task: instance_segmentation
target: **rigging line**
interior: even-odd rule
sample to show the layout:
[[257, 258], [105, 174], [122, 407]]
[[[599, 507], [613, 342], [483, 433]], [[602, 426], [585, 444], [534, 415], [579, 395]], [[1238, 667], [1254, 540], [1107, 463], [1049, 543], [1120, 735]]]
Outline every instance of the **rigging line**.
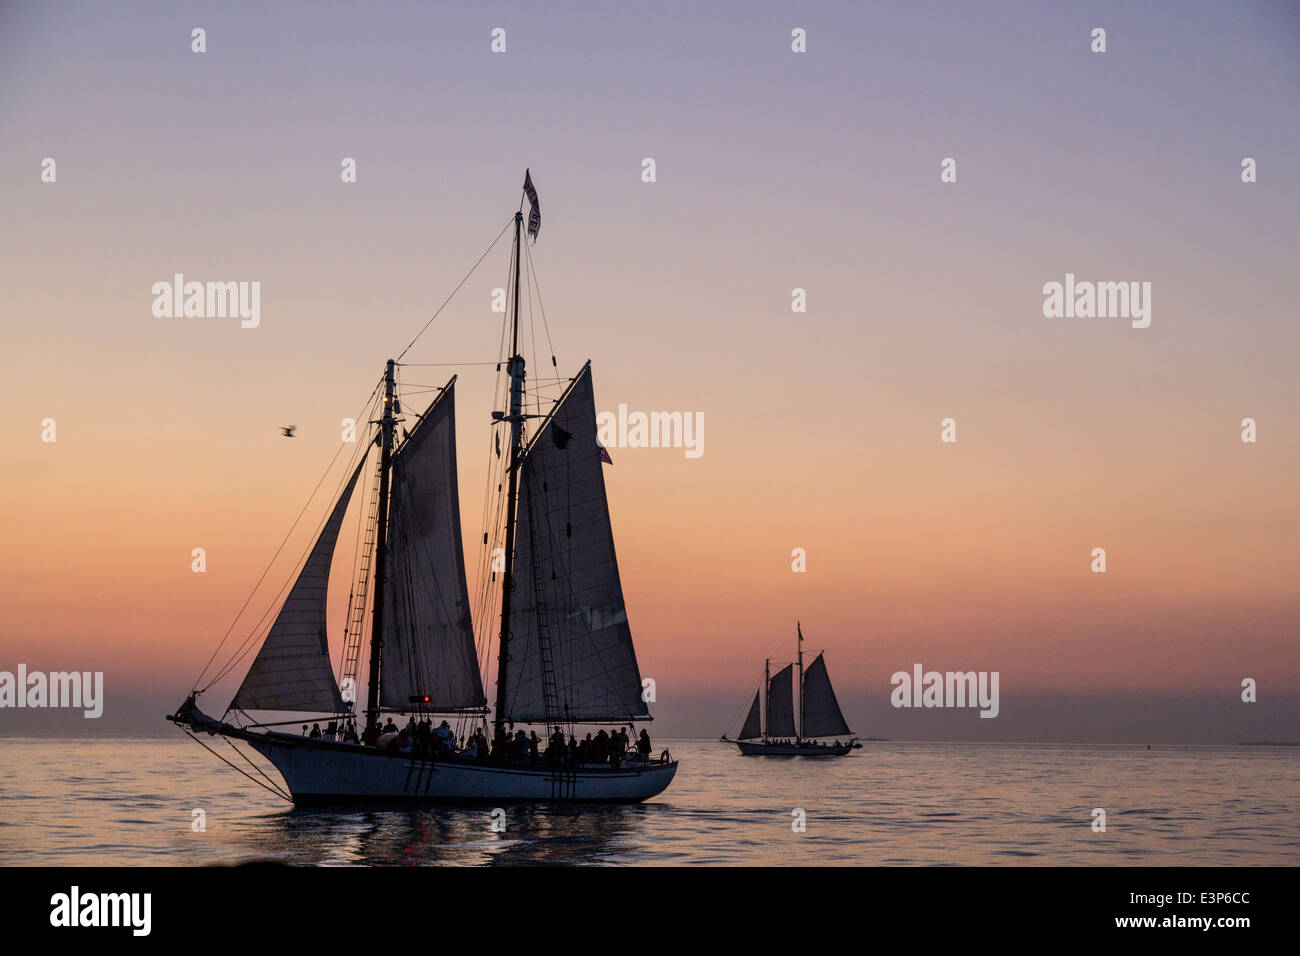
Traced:
[[499, 364], [498, 362], [492, 361], [484, 361], [482, 362], [450, 362], [428, 363], [407, 363], [403, 362], [395, 364], [400, 366], [417, 368], [424, 367], [442, 367], [449, 366], [453, 367], [476, 366], [486, 366]]
[[[508, 311], [503, 313], [495, 383], [494, 388], [494, 404], [501, 401], [502, 407], [508, 408], [508, 397], [503, 389], [502, 362], [504, 358], [506, 335], [509, 321]], [[491, 482], [494, 466], [492, 461], [494, 442], [499, 440], [499, 433], [493, 431], [493, 439], [488, 446], [488, 463], [483, 510], [481, 518], [484, 532], [488, 531], [489, 508], [493, 498], [491, 494]], [[510, 288], [510, 275], [513, 269], [513, 263], [509, 267], [505, 288]], [[501, 460], [499, 453], [496, 459]], [[487, 577], [490, 582], [490, 571]], [[500, 464], [494, 467], [500, 468]]]
[[[736, 725], [737, 719], [742, 712], [747, 716], [749, 707], [752, 705], [752, 701], [747, 692], [742, 701], [741, 705], [730, 715], [729, 722], [724, 726], [728, 729]], [[762, 687], [762, 681], [760, 677], [752, 686], [756, 694]], [[762, 709], [760, 705], [760, 713]]]
[[[488, 530], [488, 521], [491, 521], [490, 538], [484, 542], [479, 565], [480, 571], [478, 594], [479, 618], [482, 636], [476, 648], [480, 658], [480, 669], [486, 681], [490, 669], [492, 643], [496, 628], [499, 624], [499, 590], [496, 586], [496, 576], [492, 566], [492, 557], [496, 550], [503, 545], [504, 507], [504, 496], [489, 493], [490, 497], [485, 499], [484, 530]], [[505, 462], [498, 461], [495, 473], [498, 488], [505, 482]], [[497, 505], [489, 519], [487, 509], [493, 501]]]
[[[324, 514], [312, 534], [301, 558], [295, 562], [293, 571], [254, 625], [250, 633], [234, 652], [236, 656], [229, 661], [203, 690], [205, 691], [232, 671], [237, 664], [266, 636], [262, 628], [263, 624], [280, 603], [280, 599], [296, 582], [311, 554], [332, 513], [332, 508]], [[331, 497], [336, 503], [348, 481], [348, 476], [357, 468], [368, 453], [372, 438], [363, 443], [357, 443], [358, 449], [353, 451], [353, 456], [360, 450], [361, 460], [351, 456]], [[275, 618], [271, 618], [267, 633], [274, 624]], [[335, 461], [342, 449], [343, 444], [335, 455]], [[366, 414], [363, 408], [362, 415]], [[332, 460], [330, 468], [334, 465]], [[371, 403], [365, 407], [369, 408]]]
[[283, 796], [282, 788], [275, 784], [274, 780], [268, 776], [265, 772], [250, 760], [246, 754], [239, 750], [229, 738], [223, 736], [223, 738], [233, 751], [248, 763], [262, 777], [269, 783]]
[[[239, 662], [262, 640], [267, 636], [276, 619], [272, 618], [263, 631], [263, 625], [267, 619], [281, 604], [280, 598], [296, 583], [332, 513], [332, 508], [324, 514], [312, 534], [301, 558], [295, 562], [293, 571], [255, 623], [249, 634], [234, 652], [235, 656], [224, 666], [208, 685], [210, 687], [230, 673]], [[362, 462], [350, 458], [331, 497], [336, 503], [347, 483], [348, 477]], [[371, 438], [364, 443], [358, 443], [362, 459], [368, 454]]]
[[272, 787], [252, 776], [242, 769], [228, 760], [221, 754], [209, 747], [193, 733], [186, 729], [187, 735], [206, 750], [257, 785], [292, 803], [292, 798], [281, 791]]
[[338, 675], [342, 676], [345, 663], [346, 650], [349, 639], [348, 629], [350, 628], [353, 609], [353, 603], [359, 584], [363, 531], [368, 525], [369, 507], [373, 489], [370, 480], [370, 474], [368, 473], [361, 477], [362, 507], [358, 508], [357, 528], [354, 545], [352, 568], [350, 579], [350, 588], [344, 628], [344, 640], [339, 649]]
[[[531, 281], [526, 280], [524, 284], [527, 297], [529, 322], [529, 329], [532, 346], [532, 352], [534, 361], [539, 365], [536, 341], [535, 326], [535, 318], [532, 305]], [[540, 410], [539, 399], [534, 399], [535, 407]]]
[[406, 347], [397, 357], [398, 362], [404, 356], [438, 316], [495, 246], [500, 239], [515, 221], [513, 215], [506, 225], [452, 291], [431, 317]]
[[[237, 649], [233, 652], [234, 656], [221, 668], [219, 673], [202, 689], [205, 691], [227, 675], [247, 654], [250, 649], [264, 636], [263, 629], [263, 624], [279, 602], [279, 598], [296, 580], [300, 570], [299, 565], [304, 565], [315, 545], [310, 543], [305, 550], [303, 556], [293, 565], [298, 570], [291, 574], [289, 578], [277, 592], [275, 597], [263, 613], [254, 624], [248, 636], [242, 641]], [[252, 600], [266, 575], [301, 519], [301, 512], [280, 547], [272, 558], [270, 564], [245, 603], [245, 609]], [[346, 484], [347, 476], [354, 468], [354, 458], [350, 456], [348, 466], [341, 477], [332, 497], [337, 499], [342, 489]], [[314, 542], [319, 536], [328, 520], [328, 511], [309, 539]], [[378, 389], [377, 385], [375, 390], [372, 394], [370, 399], [360, 413], [363, 419], [368, 418], [366, 410], [372, 406]], [[368, 452], [371, 440], [368, 436], [366, 441], [357, 445], [363, 459]], [[341, 445], [321, 479], [321, 484], [329, 473], [342, 450], [343, 445]], [[314, 490], [304, 507], [304, 513], [314, 498], [316, 493]], [[244, 608], [232, 624], [231, 631], [242, 615]], [[353, 456], [358, 453], [354, 449]]]
[[536, 287], [537, 291], [539, 310], [541, 313], [548, 346], [553, 362], [553, 367], [557, 366], [554, 347], [552, 343], [541, 294], [540, 289], [540, 282], [537, 277], [536, 272], [531, 257], [530, 247], [526, 249], [528, 256], [528, 268], [533, 283]]
[[[361, 505], [358, 509], [357, 531], [354, 546], [352, 571], [350, 579], [350, 590], [344, 626], [344, 638], [339, 649], [339, 661], [337, 673], [340, 680], [350, 676], [357, 678], [359, 674], [346, 675], [348, 648], [355, 638], [358, 648], [358, 657], [354, 664], [354, 671], [359, 671], [359, 661], [361, 635], [365, 628], [364, 610], [354, 636], [352, 630], [355, 601], [359, 591], [366, 591], [366, 597], [362, 603], [368, 610], [369, 600], [369, 584], [371, 575], [369, 550], [366, 546], [371, 519], [371, 506], [378, 496], [378, 479], [382, 464], [378, 455], [375, 467], [365, 475]], [[362, 574], [363, 552], [366, 569]]]
[[[245, 611], [287, 542], [333, 467], [344, 446], [341, 444], [310, 495], [268, 564], [226, 632], [196, 679], [192, 691], [201, 692], [196, 689]], [[364, 404], [360, 414], [363, 417], [383, 382], [382, 377]], [[216, 679], [202, 689], [209, 689]]]
[[[484, 542], [481, 561], [480, 602], [485, 611], [479, 620], [483, 622], [482, 669], [485, 686], [489, 675], [493, 635], [492, 616], [498, 608], [491, 565], [491, 555], [500, 541], [504, 496], [491, 494], [493, 471], [492, 457], [495, 439], [501, 433], [493, 432], [493, 442], [488, 445], [489, 464], [482, 517], [484, 532], [487, 533], [491, 502], [496, 501], [497, 505], [490, 543]], [[507, 335], [510, 325], [509, 302], [502, 318], [494, 392], [501, 408], [508, 410], [510, 393], [508, 369], [503, 372], [503, 366], [508, 366]], [[506, 454], [498, 457], [496, 468], [498, 492], [504, 483], [511, 449], [507, 448]], [[512, 289], [511, 278], [514, 272], [514, 262], [511, 256], [508, 261], [505, 289]]]

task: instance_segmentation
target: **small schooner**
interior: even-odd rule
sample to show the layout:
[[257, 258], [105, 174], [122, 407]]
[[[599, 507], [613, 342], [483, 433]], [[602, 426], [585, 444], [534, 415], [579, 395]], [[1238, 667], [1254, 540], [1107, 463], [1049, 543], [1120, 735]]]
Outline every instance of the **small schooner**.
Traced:
[[[831, 684], [822, 651], [804, 671], [801, 627], [797, 622], [798, 650], [796, 663], [788, 664], [774, 675], [770, 674], [770, 659], [765, 661], [763, 685], [766, 689], [766, 720], [761, 720], [760, 697], [763, 689], [757, 691], [737, 739], [733, 741], [723, 735], [721, 741], [736, 744], [742, 755], [820, 757], [843, 756], [861, 747], [844, 720]], [[798, 674], [800, 720], [796, 728], [794, 698], [794, 678], [796, 665]], [[840, 737], [829, 744], [816, 738]]]
[[[170, 720], [203, 744], [200, 733], [223, 737], [259, 778], [227, 759], [250, 779], [298, 803], [387, 800], [470, 802], [547, 801], [639, 802], [663, 792], [678, 769], [668, 752], [650, 754], [648, 735], [636, 747], [635, 722], [650, 720], [626, 612], [613, 541], [602, 462], [611, 460], [599, 443], [590, 362], [570, 379], [544, 379], [531, 389], [519, 345], [520, 278], [523, 220], [523, 200], [513, 218], [513, 303], [498, 362], [498, 400], [507, 407], [493, 412], [496, 494], [485, 506], [483, 607], [499, 608], [499, 625], [475, 639], [463, 552], [457, 470], [454, 375], [421, 414], [403, 419], [396, 360], [390, 360], [371, 398], [373, 439], [356, 443], [360, 451], [275, 617], [264, 632], [257, 628], [213, 679], [191, 693]], [[338, 675], [331, 664], [326, 619], [328, 583], [347, 509], [364, 473], [369, 479], [369, 507], [359, 509], [354, 575]], [[202, 713], [196, 700], [253, 649], [261, 645], [221, 719]], [[626, 725], [633, 733], [599, 731], [600, 747], [576, 746], [575, 727], [582, 724]], [[288, 794], [234, 745], [240, 740], [269, 759], [282, 777]], [[497, 637], [495, 709], [489, 712], [484, 688], [493, 629]], [[366, 707], [360, 715], [354, 704], [366, 631], [369, 642]], [[536, 192], [527, 173], [523, 193], [532, 204], [527, 233], [535, 239], [540, 223]], [[393, 713], [409, 718], [404, 730], [392, 722]], [[315, 726], [311, 734], [291, 732], [298, 724]]]

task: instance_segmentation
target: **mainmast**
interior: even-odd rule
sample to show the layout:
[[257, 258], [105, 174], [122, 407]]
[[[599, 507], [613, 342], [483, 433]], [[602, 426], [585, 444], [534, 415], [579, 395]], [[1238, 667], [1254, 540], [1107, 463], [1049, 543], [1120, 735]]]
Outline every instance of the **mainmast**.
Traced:
[[499, 740], [504, 736], [506, 702], [511, 593], [513, 589], [513, 577], [518, 471], [522, 455], [522, 403], [525, 374], [524, 358], [518, 353], [518, 330], [520, 287], [520, 266], [522, 211], [517, 211], [515, 218], [515, 249], [511, 356], [507, 367], [510, 378], [510, 397], [509, 414], [503, 419], [510, 423], [510, 451], [509, 458], [505, 550], [502, 583], [501, 615], [494, 724], [494, 737]]
[[798, 661], [799, 683], [800, 715], [799, 723], [796, 734], [796, 743], [800, 740], [799, 733], [805, 728], [805, 709], [804, 676], [802, 644], [803, 640], [800, 625], [797, 621], [798, 645]]
[[385, 395], [380, 437], [381, 452], [375, 559], [373, 627], [371, 640], [365, 736], [366, 741], [372, 743], [378, 738], [380, 705], [380, 667], [383, 627], [384, 590], [387, 549], [386, 537], [389, 505], [389, 478], [394, 429], [395, 360], [390, 359], [387, 363], [385, 377]]

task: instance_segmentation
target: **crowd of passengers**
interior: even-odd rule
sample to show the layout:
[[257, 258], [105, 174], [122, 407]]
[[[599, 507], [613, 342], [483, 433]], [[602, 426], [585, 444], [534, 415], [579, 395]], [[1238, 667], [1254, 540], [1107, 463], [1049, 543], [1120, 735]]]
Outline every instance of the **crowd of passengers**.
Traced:
[[[417, 722], [413, 717], [400, 729], [389, 716], [373, 745], [388, 752], [405, 753], [434, 758], [448, 758], [510, 766], [575, 767], [588, 764], [608, 764], [617, 769], [627, 762], [648, 762], [652, 749], [650, 737], [644, 728], [634, 740], [624, 729], [601, 730], [579, 741], [572, 734], [566, 738], [558, 726], [545, 744], [535, 731], [526, 734], [521, 728], [512, 735], [505, 732], [490, 743], [484, 728], [479, 728], [461, 742], [445, 719], [436, 728], [428, 718]], [[341, 729], [331, 722], [323, 732], [319, 724], [303, 725], [303, 734], [308, 737], [359, 743], [355, 723], [348, 719]]]

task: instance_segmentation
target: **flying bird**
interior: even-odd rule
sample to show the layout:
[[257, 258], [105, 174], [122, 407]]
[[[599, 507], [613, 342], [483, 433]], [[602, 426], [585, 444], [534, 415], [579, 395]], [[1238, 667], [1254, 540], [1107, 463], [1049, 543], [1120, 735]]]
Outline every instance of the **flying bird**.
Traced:
[[297, 437], [293, 434], [296, 429], [296, 425], [292, 425], [284, 428], [282, 425], [282, 432], [285, 437]]

